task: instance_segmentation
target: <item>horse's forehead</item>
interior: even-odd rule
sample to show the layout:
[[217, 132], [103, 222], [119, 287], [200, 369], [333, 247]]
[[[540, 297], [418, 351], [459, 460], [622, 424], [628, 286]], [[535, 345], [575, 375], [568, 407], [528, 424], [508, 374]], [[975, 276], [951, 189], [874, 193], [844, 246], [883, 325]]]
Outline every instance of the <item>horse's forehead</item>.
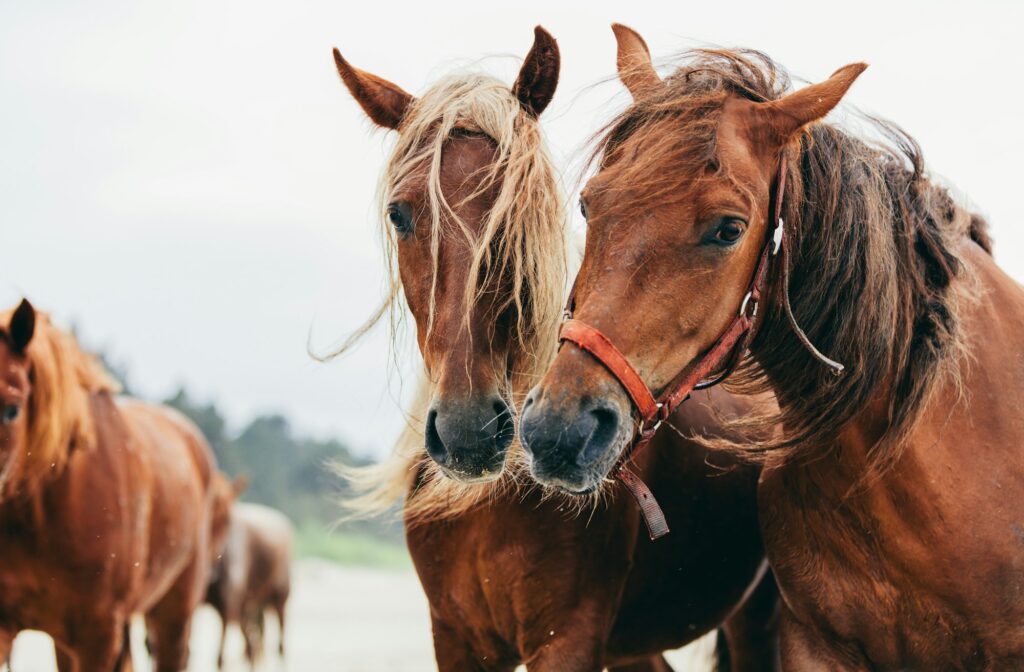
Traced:
[[495, 161], [497, 148], [494, 140], [482, 135], [475, 134], [471, 135], [459, 135], [452, 138], [444, 144], [441, 166], [441, 176], [442, 182], [451, 181], [456, 185], [462, 185], [470, 176], [478, 175], [480, 170], [487, 167]]

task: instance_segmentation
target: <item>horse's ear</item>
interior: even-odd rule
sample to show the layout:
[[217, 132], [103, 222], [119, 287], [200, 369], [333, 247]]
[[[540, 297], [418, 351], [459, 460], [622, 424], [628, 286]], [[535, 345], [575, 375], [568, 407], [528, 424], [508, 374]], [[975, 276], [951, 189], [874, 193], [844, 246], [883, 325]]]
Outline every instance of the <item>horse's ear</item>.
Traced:
[[535, 117], [540, 115], [552, 100], [558, 83], [560, 68], [560, 53], [555, 38], [538, 24], [535, 28], [533, 46], [526, 57], [512, 89], [513, 93], [527, 111]]
[[372, 121], [381, 127], [393, 130], [397, 129], [413, 99], [411, 95], [393, 83], [354, 67], [345, 60], [336, 47], [333, 52], [337, 69], [346, 87]]
[[784, 143], [804, 126], [824, 117], [839, 103], [855, 80], [868, 66], [864, 63], [853, 63], [840, 68], [828, 80], [805, 87], [778, 100], [756, 104], [759, 115], [779, 141]]
[[231, 485], [234, 496], [237, 498], [241, 496], [245, 492], [249, 485], [249, 479], [246, 475], [242, 474], [235, 477], [232, 481]]
[[612, 27], [617, 43], [617, 68], [620, 79], [636, 101], [643, 93], [660, 84], [661, 80], [654, 67], [648, 46], [642, 37], [634, 30], [621, 24], [613, 23]]
[[21, 302], [12, 315], [8, 329], [8, 332], [12, 347], [15, 352], [23, 353], [32, 339], [35, 330], [36, 316], [35, 309], [25, 298]]

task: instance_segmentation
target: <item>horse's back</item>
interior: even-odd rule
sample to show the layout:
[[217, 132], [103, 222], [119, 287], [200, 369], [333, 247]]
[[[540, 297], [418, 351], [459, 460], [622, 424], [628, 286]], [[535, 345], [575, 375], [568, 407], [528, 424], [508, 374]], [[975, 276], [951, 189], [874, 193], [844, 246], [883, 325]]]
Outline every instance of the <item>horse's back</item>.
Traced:
[[288, 593], [290, 586], [290, 562], [294, 540], [294, 530], [291, 522], [284, 514], [277, 510], [263, 505], [251, 503], [237, 503], [232, 510], [233, 523], [242, 526], [245, 531], [244, 538], [248, 547], [248, 558], [249, 588], [268, 597], [272, 594]]

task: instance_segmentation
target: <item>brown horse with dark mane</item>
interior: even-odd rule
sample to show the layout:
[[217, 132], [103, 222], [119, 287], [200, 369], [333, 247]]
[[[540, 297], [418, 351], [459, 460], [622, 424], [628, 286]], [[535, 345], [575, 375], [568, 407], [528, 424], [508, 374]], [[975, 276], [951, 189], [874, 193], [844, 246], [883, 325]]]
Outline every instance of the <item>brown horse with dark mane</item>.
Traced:
[[106, 672], [131, 666], [125, 634], [132, 614], [145, 614], [158, 671], [175, 672], [186, 669], [190, 617], [202, 599], [208, 577], [214, 455], [196, 427], [172, 410], [114, 396], [115, 386], [92, 358], [83, 353], [70, 335], [61, 332], [24, 300], [15, 310], [0, 314], [0, 561], [0, 660], [6, 660], [17, 632], [27, 629], [41, 630], [54, 637], [60, 671]]
[[[338, 70], [346, 86], [369, 117], [381, 127], [397, 131], [397, 142], [381, 186], [388, 247], [398, 264], [391, 297], [403, 292], [413, 315], [429, 381], [395, 458], [368, 473], [347, 474], [369, 491], [352, 505], [362, 513], [386, 510], [403, 496], [407, 541], [430, 605], [437, 662], [441, 671], [512, 670], [522, 662], [532, 671], [670, 670], [660, 652], [682, 646], [726, 622], [720, 649], [736, 670], [773, 670], [775, 591], [763, 559], [754, 497], [758, 470], [726, 456], [714, 459], [685, 433], [702, 432], [735, 440], [708, 406], [693, 404], [670, 420], [683, 434], [665, 429], [635, 467], [659, 494], [674, 532], [657, 543], [646, 538], [636, 505], [623, 491], [605, 487], [584, 503], [529, 484], [513, 428], [515, 406], [551, 357], [565, 292], [564, 202], [537, 121], [555, 93], [560, 57], [554, 39], [538, 26], [532, 48], [513, 87], [483, 75], [449, 76], [416, 99], [390, 82], [357, 69], [335, 52]], [[721, 414], [740, 416], [750, 405], [717, 391], [712, 397]]]
[[[291, 562], [294, 533], [292, 524], [284, 514], [272, 508], [253, 503], [235, 503], [231, 508], [223, 548], [214, 565], [205, 600], [220, 614], [222, 626], [217, 662], [218, 670], [223, 668], [224, 643], [230, 624], [238, 625], [244, 639], [246, 658], [252, 667], [263, 654], [266, 616], [266, 610], [272, 610], [278, 619], [278, 654], [283, 657], [285, 646], [285, 612], [291, 589]], [[236, 478], [234, 493], [239, 494], [245, 486]]]
[[[776, 414], [754, 414], [731, 423], [746, 440], [719, 438], [707, 442], [726, 452], [756, 456], [767, 462], [758, 490], [766, 548], [784, 600], [781, 621], [783, 668], [791, 670], [1003, 670], [1024, 668], [1024, 454], [1019, 450], [1024, 433], [1024, 291], [992, 262], [984, 222], [956, 204], [946, 189], [927, 177], [918, 146], [892, 124], [871, 119], [872, 141], [824, 120], [866, 66], [846, 65], [825, 81], [790, 93], [787, 73], [759, 51], [697, 50], [664, 81], [656, 74], [642, 38], [617, 25], [621, 75], [635, 102], [608, 127], [597, 155], [598, 170], [581, 197], [589, 222], [584, 260], [576, 282], [575, 329], [530, 399], [521, 428], [539, 474], [557, 474], [558, 482], [579, 489], [604, 476], [636, 435], [634, 403], [604, 362], [628, 363], [651, 392], [661, 394], [690, 369], [723, 353], [723, 333], [749, 349], [730, 380], [743, 390], [773, 390], [780, 404]], [[572, 430], [598, 407], [613, 419], [604, 439]], [[574, 339], [586, 329], [602, 334], [618, 354], [582, 352]]]

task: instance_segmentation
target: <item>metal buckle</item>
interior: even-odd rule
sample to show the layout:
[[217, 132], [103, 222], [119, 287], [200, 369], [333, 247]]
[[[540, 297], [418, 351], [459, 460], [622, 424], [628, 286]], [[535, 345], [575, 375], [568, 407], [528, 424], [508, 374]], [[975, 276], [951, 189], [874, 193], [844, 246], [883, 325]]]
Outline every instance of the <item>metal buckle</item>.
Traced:
[[[753, 290], [749, 290], [743, 298], [739, 311], [739, 316], [745, 316], [747, 308], [752, 299]], [[752, 318], [757, 315], [758, 303], [756, 300], [752, 303], [753, 309], [750, 316]]]
[[[641, 419], [638, 433], [642, 436], [652, 434], [660, 427], [664, 419], [661, 416], [660, 412], [655, 416], [659, 419], [650, 427], [645, 429], [644, 420]], [[660, 411], [664, 405], [663, 403], [656, 403], [656, 408]]]
[[780, 217], [772, 238], [772, 248], [771, 255], [773, 256], [777, 254], [781, 247], [784, 234], [784, 222], [782, 217]]

